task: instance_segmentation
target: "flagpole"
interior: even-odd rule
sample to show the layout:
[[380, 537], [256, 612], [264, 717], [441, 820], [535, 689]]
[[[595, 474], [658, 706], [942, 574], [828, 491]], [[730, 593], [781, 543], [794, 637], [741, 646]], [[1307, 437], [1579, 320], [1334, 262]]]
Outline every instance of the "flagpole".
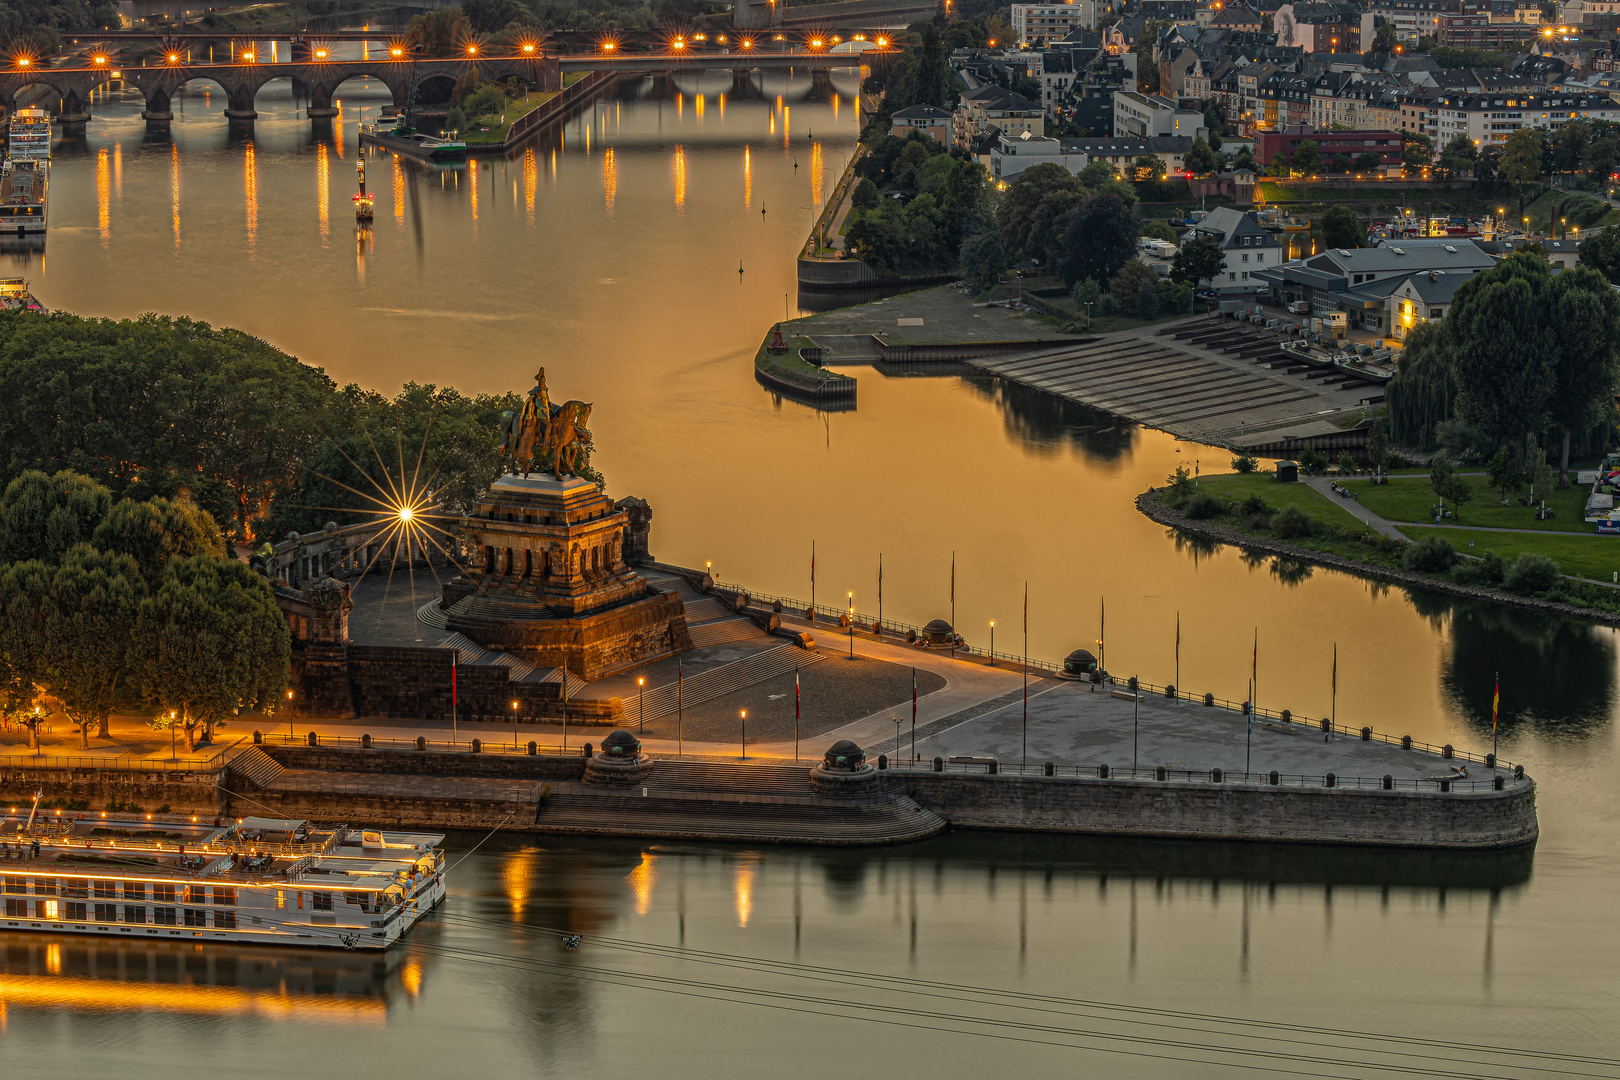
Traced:
[[1105, 655], [1106, 625], [1106, 604], [1105, 597], [1100, 597], [1100, 618], [1098, 643], [1099, 647], [1098, 660], [1099, 671], [1106, 672]]
[[684, 691], [684, 658], [678, 658], [678, 694], [677, 698], [678, 716], [677, 732], [678, 736], [678, 756], [684, 756], [683, 731]]
[[1246, 752], [1245, 780], [1252, 771], [1252, 733], [1254, 713], [1254, 684], [1252, 678], [1249, 699]]
[[1499, 670], [1494, 674], [1495, 682], [1495, 687], [1493, 695], [1493, 764], [1498, 755], [1498, 725], [1500, 690], [1500, 681]]
[[453, 746], [458, 745], [457, 693], [457, 665], [459, 654], [452, 649], [452, 698]]
[[882, 608], [883, 556], [880, 551], [879, 556], [878, 579], [878, 616], [875, 636], [881, 633], [882, 621]]
[[1176, 614], [1175, 660], [1175, 675], [1177, 691], [1177, 700], [1179, 701], [1181, 682], [1179, 675], [1180, 622], [1179, 615], [1179, 610]]
[[800, 727], [800, 682], [798, 665], [795, 663], [795, 751], [794, 760], [799, 761]]
[[913, 665], [912, 674], [912, 733], [912, 740], [913, 760], [915, 763], [916, 757], [917, 692], [916, 673], [916, 667]]
[[1022, 733], [1023, 751], [1023, 765], [1020, 772], [1027, 768], [1027, 731], [1028, 707], [1028, 589], [1026, 580], [1024, 595], [1024, 611], [1023, 620], [1024, 642], [1023, 685], [1023, 729]]
[[1337, 647], [1335, 641], [1333, 647], [1332, 688], [1330, 719], [1330, 726], [1336, 727], [1336, 695], [1337, 673]]
[[951, 656], [954, 660], [954, 644], [956, 636], [955, 595], [955, 554], [954, 549], [952, 554], [950, 587], [951, 619]]
[[1252, 659], [1250, 698], [1251, 712], [1251, 727], [1252, 725], [1252, 715], [1257, 706], [1257, 694], [1258, 680], [1257, 669], [1258, 647], [1258, 632], [1256, 627], [1254, 631], [1254, 641]]
[[813, 539], [812, 544], [812, 557], [810, 569], [810, 578], [812, 601], [809, 616], [809, 622], [814, 626], [816, 622], [815, 579], [816, 560], [815, 547], [815, 542]]

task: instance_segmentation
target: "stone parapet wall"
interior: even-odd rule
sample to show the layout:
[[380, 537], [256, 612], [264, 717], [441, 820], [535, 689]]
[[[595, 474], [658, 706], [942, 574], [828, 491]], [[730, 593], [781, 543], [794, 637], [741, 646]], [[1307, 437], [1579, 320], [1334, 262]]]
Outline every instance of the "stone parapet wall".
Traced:
[[171, 813], [213, 816], [223, 811], [222, 793], [217, 786], [219, 774], [210, 772], [145, 772], [121, 769], [90, 769], [86, 768], [38, 769], [29, 768], [0, 770], [0, 803], [7, 809], [31, 806], [35, 794], [43, 792], [46, 800], [87, 800], [92, 811], [104, 810], [109, 803], [135, 804], [147, 812], [157, 812], [158, 807], [168, 805]]
[[1526, 780], [1497, 791], [1451, 793], [1073, 778], [904, 772], [888, 774], [887, 785], [903, 787], [916, 802], [947, 819], [952, 827], [1192, 839], [1237, 840], [1456, 849], [1492, 849], [1532, 843], [1538, 834], [1533, 782]]
[[473, 754], [465, 752], [419, 751], [387, 749], [359, 750], [321, 747], [267, 746], [260, 748], [285, 768], [330, 771], [338, 773], [373, 773], [550, 781], [581, 781], [585, 770], [585, 759], [582, 755], [568, 757]]

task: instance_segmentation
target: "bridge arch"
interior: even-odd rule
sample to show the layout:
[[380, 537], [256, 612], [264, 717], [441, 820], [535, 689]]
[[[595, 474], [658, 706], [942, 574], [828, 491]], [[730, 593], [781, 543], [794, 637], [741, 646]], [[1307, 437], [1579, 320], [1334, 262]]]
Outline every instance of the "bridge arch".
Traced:
[[366, 72], [339, 73], [311, 93], [311, 108], [335, 108], [337, 102], [352, 98], [354, 104], [345, 106], [346, 111], [357, 113], [361, 108], [376, 110], [383, 104], [399, 104], [399, 98], [395, 88], [374, 73]]

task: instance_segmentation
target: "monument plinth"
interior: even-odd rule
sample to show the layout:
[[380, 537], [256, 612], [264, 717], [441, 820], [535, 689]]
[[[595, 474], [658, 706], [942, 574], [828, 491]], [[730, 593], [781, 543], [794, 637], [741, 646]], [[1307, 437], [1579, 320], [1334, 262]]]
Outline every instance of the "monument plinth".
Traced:
[[472, 547], [468, 571], [445, 586], [443, 604], [447, 612], [447, 628], [491, 648], [503, 650], [541, 666], [564, 667], [588, 680], [692, 648], [679, 595], [657, 591], [624, 561], [628, 516], [586, 479], [538, 474], [528, 477], [509, 475], [495, 481], [472, 515], [461, 520], [462, 531]]

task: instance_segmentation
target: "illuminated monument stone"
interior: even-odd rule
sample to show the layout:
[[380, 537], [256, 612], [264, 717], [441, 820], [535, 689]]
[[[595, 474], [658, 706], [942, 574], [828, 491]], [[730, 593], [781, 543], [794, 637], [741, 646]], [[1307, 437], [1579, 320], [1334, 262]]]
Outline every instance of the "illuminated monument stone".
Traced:
[[[588, 463], [591, 435], [582, 427], [591, 407], [579, 401], [556, 407], [549, 402], [542, 369], [521, 413], [503, 418], [503, 445], [513, 453], [518, 471], [497, 479], [471, 515], [461, 520], [461, 529], [471, 548], [467, 571], [443, 587], [448, 628], [490, 648], [503, 650], [540, 666], [563, 667], [588, 680], [693, 648], [678, 593], [657, 591], [626, 562], [626, 539], [645, 545], [645, 526], [598, 491], [594, 482], [567, 473]], [[538, 465], [565, 470], [562, 475], [533, 471]]]

